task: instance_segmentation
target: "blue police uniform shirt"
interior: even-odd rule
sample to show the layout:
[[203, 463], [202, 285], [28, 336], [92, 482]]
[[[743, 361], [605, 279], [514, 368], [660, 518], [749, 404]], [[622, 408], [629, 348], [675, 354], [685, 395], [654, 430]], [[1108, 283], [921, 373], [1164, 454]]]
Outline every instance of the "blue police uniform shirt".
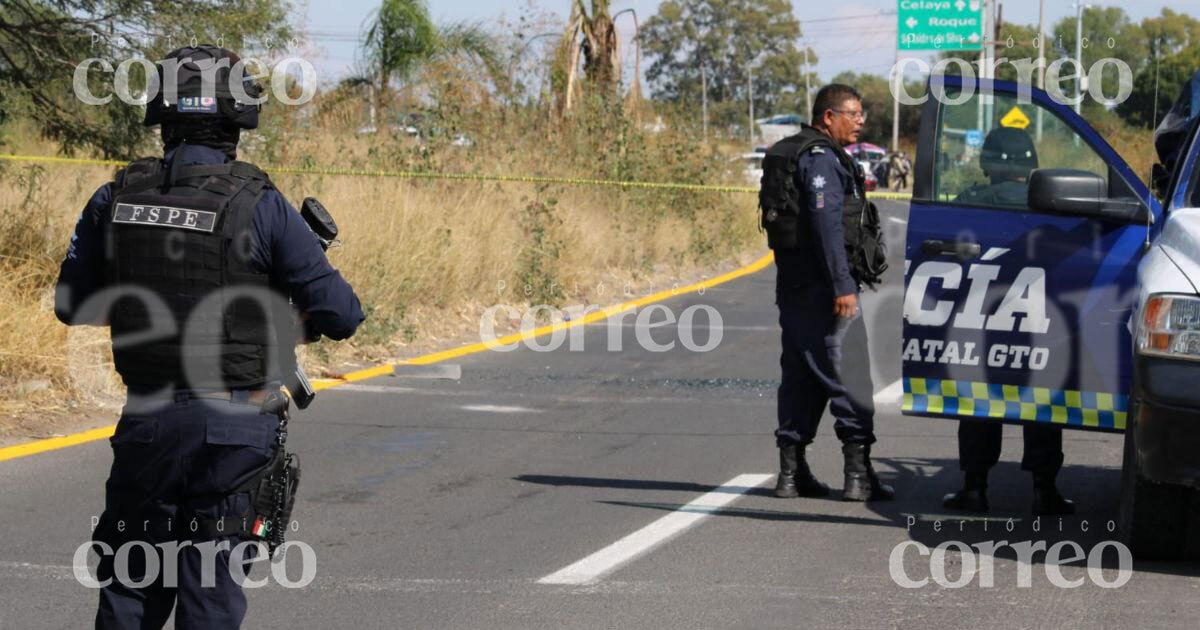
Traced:
[[845, 249], [842, 206], [848, 190], [854, 190], [854, 179], [834, 153], [835, 148], [818, 146], [808, 150], [799, 156], [795, 176], [796, 187], [805, 197], [812, 241], [811, 248], [789, 251], [776, 251], [775, 256], [778, 269], [777, 286], [777, 297], [782, 300], [789, 290], [799, 290], [817, 285], [831, 288], [834, 297], [856, 293], [859, 287], [851, 275]]
[[[291, 299], [300, 311], [307, 314], [309, 328], [336, 340], [347, 339], [365, 318], [359, 301], [352, 288], [329, 263], [316, 236], [298, 213], [278, 191], [269, 188], [256, 206], [253, 222], [255, 236], [251, 258], [256, 269], [268, 274], [271, 287]], [[89, 297], [104, 287], [104, 241], [114, 184], [110, 182], [99, 188], [87, 203], [77, 223], [66, 255], [62, 263], [56, 291], [55, 314], [65, 324], [101, 324], [105, 322], [74, 321], [76, 313]], [[224, 152], [205, 146], [184, 144], [181, 149], [169, 149], [164, 156], [168, 163], [176, 159], [182, 160], [181, 165], [213, 165], [229, 161]]]

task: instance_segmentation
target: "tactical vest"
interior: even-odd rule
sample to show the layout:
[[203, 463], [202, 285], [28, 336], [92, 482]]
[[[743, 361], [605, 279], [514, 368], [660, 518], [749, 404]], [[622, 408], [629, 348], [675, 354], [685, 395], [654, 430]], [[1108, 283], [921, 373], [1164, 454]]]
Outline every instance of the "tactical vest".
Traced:
[[844, 241], [851, 274], [858, 283], [873, 287], [887, 268], [886, 253], [877, 208], [865, 197], [865, 174], [859, 164], [827, 135], [809, 125], [803, 125], [801, 132], [778, 141], [768, 151], [764, 158], [759, 201], [761, 227], [767, 234], [769, 247], [774, 250], [806, 250], [812, 247], [813, 237], [807, 216], [808, 208], [807, 196], [795, 185], [799, 156], [816, 147], [822, 147], [835, 156], [852, 177], [845, 187], [842, 208]]
[[[110, 286], [120, 286], [123, 292], [110, 311], [115, 367], [129, 388], [156, 391], [173, 382], [175, 389], [214, 390], [255, 388], [278, 376], [267, 375], [268, 351], [275, 346], [271, 321], [275, 317], [265, 301], [244, 296], [247, 291], [267, 295], [268, 276], [253, 269], [251, 254], [255, 240], [253, 217], [258, 200], [272, 185], [266, 174], [247, 162], [169, 167], [156, 157], [137, 160], [117, 173], [108, 218], [108, 253], [105, 272]], [[201, 304], [205, 313], [196, 315]]]

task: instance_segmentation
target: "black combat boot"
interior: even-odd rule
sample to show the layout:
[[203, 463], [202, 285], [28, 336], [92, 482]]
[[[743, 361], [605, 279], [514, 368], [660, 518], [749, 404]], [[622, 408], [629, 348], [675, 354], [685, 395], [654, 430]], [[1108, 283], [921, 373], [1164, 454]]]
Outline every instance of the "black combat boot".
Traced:
[[964, 476], [964, 487], [957, 492], [945, 495], [943, 502], [944, 508], [969, 512], [989, 512], [989, 504], [986, 494], [987, 484], [987, 471], [980, 472], [976, 471], [965, 471]]
[[870, 445], [855, 443], [845, 443], [842, 448], [845, 460], [844, 471], [844, 489], [842, 499], [848, 501], [882, 501], [894, 499], [894, 488], [880, 482], [874, 470], [870, 460]]
[[781, 498], [810, 497], [819, 497], [828, 496], [829, 488], [816, 479], [809, 468], [805, 458], [805, 446], [796, 444], [790, 444], [780, 448], [780, 472], [775, 491], [776, 496]]
[[1036, 473], [1033, 475], [1034, 489], [1031, 512], [1036, 515], [1069, 515], [1075, 513], [1075, 507], [1073, 502], [1061, 496], [1056, 487], [1056, 473]]

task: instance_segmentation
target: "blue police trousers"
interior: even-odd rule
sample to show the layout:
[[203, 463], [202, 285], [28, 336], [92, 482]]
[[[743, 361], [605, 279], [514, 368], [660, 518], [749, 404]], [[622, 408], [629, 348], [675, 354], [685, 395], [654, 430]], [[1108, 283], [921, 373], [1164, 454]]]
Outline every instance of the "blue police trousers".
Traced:
[[[249, 505], [249, 493], [232, 493], [269, 463], [275, 451], [278, 416], [262, 414], [256, 404], [179, 396], [155, 403], [126, 404], [111, 442], [114, 460], [106, 487], [106, 504], [93, 538], [115, 550], [128, 546], [126, 569], [113, 560], [120, 554], [102, 555], [96, 578], [109, 584], [101, 588], [95, 625], [97, 629], [161, 629], [174, 608], [177, 629], [238, 629], [246, 612], [246, 597], [230, 570], [231, 563], [240, 563], [239, 570], [258, 553], [251, 546], [235, 559], [231, 551], [241, 540], [235, 536], [204, 540], [192, 533], [192, 521], [226, 519], [231, 529], [240, 528], [243, 515]], [[228, 546], [202, 551], [201, 546], [224, 542]], [[159, 546], [172, 543], [172, 561]], [[150, 549], [157, 557], [147, 558]]]
[[839, 319], [832, 313], [832, 295], [823, 287], [779, 299], [782, 350], [781, 357], [782, 378], [778, 391], [778, 428], [775, 433], [777, 447], [793, 444], [806, 445], [814, 439], [819, 423], [827, 405], [835, 419], [835, 433], [841, 442], [870, 444], [875, 441], [873, 429], [874, 402], [866, 329], [861, 312], [851, 319]]
[[[983, 420], [961, 420], [958, 429], [958, 445], [961, 471], [985, 474], [998, 463], [1001, 453], [1003, 427], [1001, 423]], [[1056, 475], [1062, 467], [1064, 456], [1062, 448], [1062, 427], [1031, 423], [1022, 426], [1024, 447], [1021, 468], [1038, 475]]]

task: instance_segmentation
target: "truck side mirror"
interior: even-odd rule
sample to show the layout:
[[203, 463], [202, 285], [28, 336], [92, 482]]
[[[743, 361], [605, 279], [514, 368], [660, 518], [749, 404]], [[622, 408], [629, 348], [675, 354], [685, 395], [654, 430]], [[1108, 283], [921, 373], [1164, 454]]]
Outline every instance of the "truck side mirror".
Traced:
[[1103, 177], [1087, 171], [1067, 169], [1040, 169], [1032, 173], [1028, 193], [1028, 207], [1036, 211], [1054, 214], [1089, 217], [1109, 221], [1128, 223], [1145, 223], [1149, 212], [1141, 201], [1131, 198], [1109, 198], [1107, 184]]

